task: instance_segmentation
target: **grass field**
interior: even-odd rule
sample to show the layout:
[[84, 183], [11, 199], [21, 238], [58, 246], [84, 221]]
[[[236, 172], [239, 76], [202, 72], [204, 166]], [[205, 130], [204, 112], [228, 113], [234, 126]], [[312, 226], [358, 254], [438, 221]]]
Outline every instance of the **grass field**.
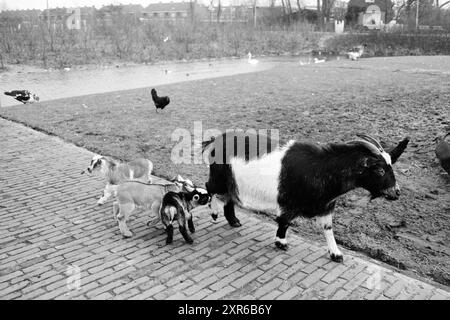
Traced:
[[[147, 89], [145, 97], [140, 90], [123, 91], [112, 94], [99, 94], [40, 103], [35, 105], [0, 108], [0, 115], [55, 135], [96, 152], [125, 159], [144, 156], [154, 161], [156, 175], [169, 176], [180, 173], [203, 185], [207, 178], [208, 171], [204, 165], [176, 164], [170, 161], [172, 148], [178, 142], [171, 139], [172, 132], [178, 128], [193, 130], [194, 121], [202, 121], [203, 129], [216, 128], [221, 130], [233, 128], [279, 129], [281, 140], [298, 139], [325, 143], [354, 139], [357, 132], [365, 132], [378, 136], [385, 145], [393, 145], [407, 135], [411, 137], [410, 146], [395, 167], [397, 179], [402, 188], [402, 195], [399, 201], [389, 202], [379, 199], [369, 202], [364, 191], [354, 191], [342, 198], [336, 211], [335, 230], [338, 242], [348, 248], [364, 252], [372, 257], [450, 286], [450, 250], [448, 246], [450, 233], [450, 179], [439, 166], [434, 155], [434, 138], [450, 130], [450, 93], [448, 89], [450, 78], [450, 56], [431, 57], [406, 57], [365, 59], [355, 62], [345, 60], [302, 66], [295, 62], [281, 63], [274, 69], [257, 73], [180, 83], [158, 87], [158, 92], [171, 97], [171, 104], [162, 112], [156, 114]], [[321, 233], [308, 221], [298, 220], [294, 229], [322, 241]]]

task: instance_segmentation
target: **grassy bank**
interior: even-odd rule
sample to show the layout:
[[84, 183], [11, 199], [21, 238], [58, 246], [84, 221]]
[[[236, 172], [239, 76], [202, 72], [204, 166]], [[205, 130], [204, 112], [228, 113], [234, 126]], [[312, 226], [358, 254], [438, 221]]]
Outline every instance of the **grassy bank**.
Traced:
[[[448, 111], [450, 98], [448, 90], [448, 76], [450, 61], [448, 57], [367, 58], [357, 62], [345, 60], [302, 66], [296, 63], [284, 63], [269, 71], [206, 80], [192, 81], [158, 87], [158, 91], [170, 95], [172, 103], [163, 111], [157, 114], [151, 102], [140, 98], [142, 90], [123, 91], [116, 94], [100, 94], [0, 109], [0, 115], [55, 135], [99, 153], [126, 159], [144, 156], [154, 161], [156, 174], [163, 176], [185, 175], [201, 186], [206, 181], [208, 172], [204, 164], [177, 164], [170, 160], [172, 149], [179, 139], [171, 139], [175, 129], [193, 130], [194, 121], [202, 121], [203, 130], [214, 128], [222, 130], [233, 128], [279, 129], [281, 140], [297, 139], [321, 142], [353, 140], [355, 132], [365, 132], [376, 135], [387, 145], [393, 145], [407, 135], [412, 137], [407, 150], [395, 166], [396, 176], [402, 188], [402, 196], [398, 201], [389, 202], [379, 199], [368, 203], [365, 191], [355, 191], [342, 198], [336, 211], [335, 226], [336, 238], [340, 244], [414, 273], [431, 278], [443, 284], [450, 285], [450, 253], [449, 246], [450, 224], [448, 212], [450, 205], [449, 177], [444, 175], [434, 156], [434, 138], [449, 129]], [[314, 228], [311, 222], [298, 219], [294, 228], [325, 243], [320, 231]]]
[[341, 52], [345, 52], [350, 48], [365, 43], [368, 47], [365, 53], [368, 56], [396, 56], [419, 55], [450, 55], [450, 33], [417, 33], [413, 32], [409, 33], [399, 32], [371, 32], [369, 33], [351, 33], [339, 35], [329, 39], [325, 43], [326, 49]]

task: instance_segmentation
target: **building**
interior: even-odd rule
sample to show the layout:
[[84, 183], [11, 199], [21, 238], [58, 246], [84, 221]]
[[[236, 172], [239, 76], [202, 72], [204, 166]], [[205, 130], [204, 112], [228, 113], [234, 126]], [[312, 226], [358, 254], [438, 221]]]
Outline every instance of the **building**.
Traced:
[[[142, 20], [146, 21], [157, 20], [180, 20], [192, 17], [192, 11], [197, 21], [226, 23], [233, 22], [248, 22], [253, 20], [253, 7], [245, 5], [233, 6], [206, 6], [197, 2], [192, 2], [184, 1], [182, 2], [159, 3], [151, 4], [144, 9]], [[271, 9], [269, 8], [257, 8], [258, 13], [263, 14], [264, 9]]]
[[393, 12], [392, 8], [392, 4], [391, 0], [349, 0], [347, 12], [346, 17], [347, 23], [353, 26], [359, 26], [363, 28], [371, 30], [374, 29], [380, 29], [392, 19]]
[[208, 9], [209, 13], [210, 21], [215, 22], [224, 22], [222, 23], [231, 22], [248, 22], [252, 20], [253, 14], [253, 8], [250, 6], [246, 6], [243, 5], [239, 6], [224, 6], [220, 7], [220, 15], [219, 12], [219, 7], [209, 7]]
[[151, 4], [144, 9], [142, 15], [141, 20], [147, 21], [152, 20], [175, 20], [186, 19], [192, 16], [193, 11], [194, 16], [202, 20], [207, 20], [208, 16], [209, 16], [208, 9], [205, 5], [199, 4], [196, 2], [186, 2], [182, 2], [158, 3]]

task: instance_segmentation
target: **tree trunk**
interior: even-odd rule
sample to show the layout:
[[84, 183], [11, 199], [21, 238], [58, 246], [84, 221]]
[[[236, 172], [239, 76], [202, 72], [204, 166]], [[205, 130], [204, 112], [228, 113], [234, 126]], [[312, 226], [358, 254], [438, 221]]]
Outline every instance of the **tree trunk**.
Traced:
[[190, 13], [191, 23], [194, 23], [195, 15], [195, 6], [196, 0], [190, 0]]
[[254, 28], [256, 28], [257, 20], [257, 16], [256, 18], [257, 13], [256, 10], [256, 6], [257, 0], [254, 0], [253, 5], [253, 24]]
[[217, 23], [221, 22], [220, 21], [220, 19], [222, 12], [221, 1], [219, 0], [218, 4], [217, 19]]
[[286, 8], [285, 1], [284, 0], [280, 0], [282, 1], [283, 14], [286, 15]]
[[320, 0], [317, 0], [317, 13], [318, 25], [319, 29], [322, 29], [323, 20], [322, 17], [321, 9]]

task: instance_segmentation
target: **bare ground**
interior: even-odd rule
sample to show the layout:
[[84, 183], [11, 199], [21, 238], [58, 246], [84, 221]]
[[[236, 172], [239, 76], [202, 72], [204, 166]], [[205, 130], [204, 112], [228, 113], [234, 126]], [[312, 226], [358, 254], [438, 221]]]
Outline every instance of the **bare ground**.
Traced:
[[[203, 129], [216, 128], [221, 129], [236, 128], [279, 129], [281, 140], [297, 139], [321, 142], [351, 140], [356, 132], [366, 132], [378, 136], [385, 145], [393, 145], [407, 135], [411, 137], [411, 144], [395, 166], [397, 178], [402, 188], [402, 195], [399, 201], [389, 202], [379, 199], [369, 202], [365, 191], [359, 190], [350, 193], [342, 198], [336, 212], [335, 225], [336, 238], [340, 244], [419, 275], [425, 276], [450, 286], [449, 238], [450, 234], [450, 178], [440, 167], [434, 156], [434, 139], [450, 129], [450, 56], [406, 57], [364, 59], [358, 62], [345, 60], [302, 66], [295, 62], [281, 63], [274, 69], [257, 73], [180, 83], [158, 87], [158, 93], [170, 95], [172, 102], [165, 111], [157, 115], [149, 98], [149, 90], [142, 89], [56, 100], [29, 106], [20, 106], [0, 109], [0, 116], [23, 123], [97, 152], [125, 159], [144, 156], [155, 162], [156, 175], [169, 176], [180, 173], [203, 185], [208, 172], [204, 164], [176, 164], [170, 161], [172, 148], [177, 143], [170, 138], [175, 128], [193, 129], [193, 121], [202, 121]], [[298, 220], [294, 229], [321, 240], [320, 232], [307, 220]]]

